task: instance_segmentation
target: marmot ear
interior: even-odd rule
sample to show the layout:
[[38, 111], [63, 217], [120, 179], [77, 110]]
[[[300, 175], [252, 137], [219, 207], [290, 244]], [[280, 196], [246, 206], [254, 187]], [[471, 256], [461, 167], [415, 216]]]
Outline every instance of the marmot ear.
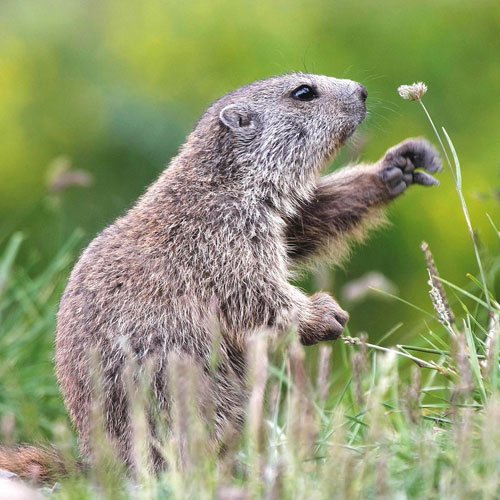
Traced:
[[219, 119], [224, 125], [233, 130], [249, 128], [255, 128], [255, 121], [253, 115], [248, 108], [243, 105], [237, 104], [226, 105], [220, 112]]

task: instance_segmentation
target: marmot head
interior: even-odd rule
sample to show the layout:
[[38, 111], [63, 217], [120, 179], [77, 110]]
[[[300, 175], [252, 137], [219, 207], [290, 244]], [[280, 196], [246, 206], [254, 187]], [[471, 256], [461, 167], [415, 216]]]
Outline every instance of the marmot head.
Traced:
[[333, 156], [365, 117], [367, 91], [362, 85], [353, 81], [312, 74], [293, 73], [273, 77], [246, 85], [227, 94], [213, 104], [202, 117], [193, 136], [202, 139], [205, 147], [209, 138], [216, 140], [218, 155], [226, 161], [225, 175], [243, 180], [246, 188], [251, 189], [274, 199], [286, 197], [289, 202], [307, 196], [315, 175]]

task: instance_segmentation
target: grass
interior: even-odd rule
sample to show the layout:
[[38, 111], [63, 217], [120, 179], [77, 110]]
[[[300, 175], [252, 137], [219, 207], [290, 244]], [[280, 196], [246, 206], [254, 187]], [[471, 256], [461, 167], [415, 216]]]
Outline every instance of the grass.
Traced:
[[[96, 419], [96, 454], [94, 466], [63, 480], [50, 497], [61, 499], [161, 499], [247, 499], [443, 498], [447, 499], [498, 498], [500, 489], [500, 409], [499, 325], [500, 307], [493, 293], [487, 289], [484, 269], [498, 269], [499, 258], [484, 267], [477, 250], [479, 280], [471, 275], [470, 286], [464, 289], [440, 277], [428, 247], [423, 246], [430, 279], [428, 285], [435, 313], [421, 311], [425, 327], [417, 345], [380, 346], [345, 334], [334, 359], [329, 345], [320, 346], [316, 367], [305, 361], [305, 352], [292, 333], [277, 345], [268, 345], [264, 335], [250, 341], [250, 394], [245, 429], [241, 436], [228, 439], [226, 452], [219, 458], [207, 435], [207, 427], [197, 418], [198, 374], [180, 361], [171, 363], [175, 401], [170, 432], [159, 435], [156, 443], [168, 459], [169, 469], [156, 478], [148, 470], [146, 447], [148, 436], [145, 414], [149, 404], [145, 391], [133, 392], [135, 478], [130, 480], [116, 464]], [[76, 447], [53, 374], [53, 336], [57, 303], [80, 236], [76, 234], [43, 271], [31, 279], [31, 271], [14, 265], [22, 240], [22, 235], [13, 235], [0, 258], [0, 419], [3, 442], [52, 440], [68, 453]], [[446, 136], [455, 160], [454, 180], [460, 179], [460, 166], [450, 139]], [[465, 217], [469, 217], [459, 180], [456, 184]], [[399, 298], [413, 308], [411, 300]], [[469, 218], [472, 241], [477, 249]], [[454, 298], [451, 309], [447, 295]]]
[[45, 268], [32, 279], [30, 267], [14, 267], [16, 255], [22, 243], [23, 236], [19, 233], [12, 236], [0, 258], [0, 413], [2, 429], [13, 427], [8, 433], [11, 440], [37, 440], [48, 436], [53, 437], [54, 424], [59, 421], [67, 421], [55, 379], [53, 367], [55, 318], [59, 298], [64, 288], [68, 270], [74, 259], [75, 247], [81, 237], [77, 232]]

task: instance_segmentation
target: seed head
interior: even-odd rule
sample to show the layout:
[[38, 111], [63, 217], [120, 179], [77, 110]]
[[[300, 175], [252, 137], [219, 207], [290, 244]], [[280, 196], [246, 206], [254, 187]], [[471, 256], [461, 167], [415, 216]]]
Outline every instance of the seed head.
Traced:
[[432, 275], [431, 275], [429, 271], [429, 279], [428, 283], [430, 287], [429, 295], [430, 295], [432, 303], [437, 315], [438, 320], [442, 324], [450, 331], [452, 331], [450, 321], [450, 317], [447, 309], [444, 303], [443, 298], [439, 290], [435, 285]]
[[410, 100], [414, 101], [416, 100], [420, 100], [427, 91], [427, 87], [425, 83], [421, 82], [418, 82], [411, 85], [402, 85], [398, 87], [398, 92], [401, 97], [406, 100]]

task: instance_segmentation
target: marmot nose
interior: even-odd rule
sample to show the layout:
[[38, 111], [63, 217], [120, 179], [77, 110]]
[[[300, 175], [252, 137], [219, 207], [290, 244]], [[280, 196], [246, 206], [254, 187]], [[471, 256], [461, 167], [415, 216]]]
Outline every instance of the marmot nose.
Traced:
[[366, 88], [364, 86], [360, 84], [359, 87], [359, 94], [362, 100], [365, 102], [368, 96], [368, 92]]

